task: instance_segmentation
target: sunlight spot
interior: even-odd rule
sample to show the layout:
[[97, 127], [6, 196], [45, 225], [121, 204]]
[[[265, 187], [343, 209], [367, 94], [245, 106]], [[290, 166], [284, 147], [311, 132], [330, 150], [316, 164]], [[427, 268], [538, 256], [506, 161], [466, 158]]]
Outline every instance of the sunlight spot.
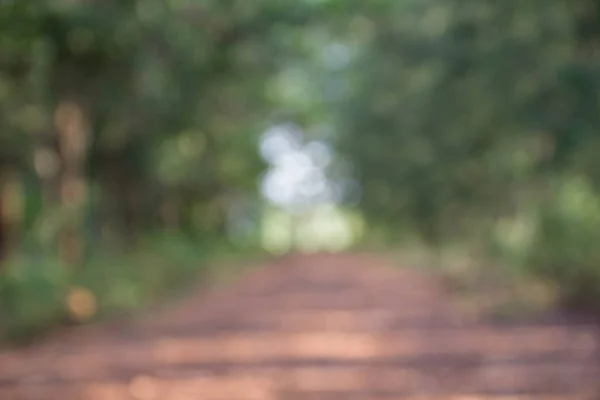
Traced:
[[39, 149], [34, 152], [33, 161], [35, 170], [39, 176], [43, 179], [47, 179], [56, 175], [60, 168], [60, 161], [58, 155], [54, 152], [48, 149]]
[[97, 303], [94, 295], [88, 288], [77, 286], [70, 289], [69, 293], [67, 294], [66, 303], [67, 309], [71, 317], [79, 321], [83, 321], [95, 316], [97, 309]]
[[143, 376], [136, 376], [131, 382], [129, 386], [129, 391], [132, 397], [133, 397], [137, 400], [155, 400], [158, 396], [158, 392], [157, 385], [151, 377]]

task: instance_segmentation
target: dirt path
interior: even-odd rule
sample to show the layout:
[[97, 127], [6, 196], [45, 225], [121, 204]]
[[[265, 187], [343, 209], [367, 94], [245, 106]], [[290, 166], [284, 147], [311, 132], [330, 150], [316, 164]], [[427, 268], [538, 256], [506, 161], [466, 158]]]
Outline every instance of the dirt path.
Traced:
[[321, 255], [288, 258], [274, 265], [250, 272], [228, 287], [209, 296], [192, 297], [147, 319], [125, 326], [104, 328], [76, 334], [23, 351], [0, 354], [0, 400], [279, 400], [472, 399], [596, 399], [596, 377], [600, 377], [596, 361], [595, 327], [546, 321], [526, 324], [495, 326], [461, 316], [434, 277], [421, 272], [388, 268], [378, 258], [366, 255]]

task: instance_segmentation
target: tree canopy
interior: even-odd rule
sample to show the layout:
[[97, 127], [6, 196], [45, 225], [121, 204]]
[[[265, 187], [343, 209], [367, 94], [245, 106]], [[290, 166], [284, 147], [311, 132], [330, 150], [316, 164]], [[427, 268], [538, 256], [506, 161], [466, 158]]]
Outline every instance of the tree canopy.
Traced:
[[259, 180], [268, 167], [257, 150], [261, 135], [271, 127], [289, 123], [299, 126], [308, 141], [317, 140], [333, 148], [334, 158], [326, 170], [348, 206], [362, 214], [370, 231], [396, 240], [411, 235], [437, 246], [448, 240], [483, 241], [496, 234], [500, 222], [519, 220], [527, 211], [535, 222], [526, 261], [542, 268], [548, 276], [563, 280], [577, 264], [582, 278], [573, 284], [577, 288], [596, 276], [594, 238], [600, 238], [600, 229], [580, 221], [595, 221], [600, 181], [598, 167], [600, 6], [597, 0], [440, 0], [408, 1], [306, 0], [293, 2], [278, 0], [101, 0], [6, 0], [0, 3], [0, 242], [4, 279], [16, 288], [14, 260], [25, 256], [44, 260], [54, 258], [73, 271], [86, 268], [99, 248], [138, 249], [146, 236], [169, 231], [201, 243], [227, 239], [232, 210], [250, 210], [257, 225], [249, 238], [258, 246], [262, 204]]

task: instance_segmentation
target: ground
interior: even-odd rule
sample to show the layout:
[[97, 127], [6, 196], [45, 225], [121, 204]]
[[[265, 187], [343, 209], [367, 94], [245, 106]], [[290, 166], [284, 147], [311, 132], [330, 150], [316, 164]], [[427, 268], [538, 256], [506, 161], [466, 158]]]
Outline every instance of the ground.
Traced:
[[107, 325], [71, 332], [24, 349], [0, 353], [0, 400], [285, 400], [468, 399], [598, 399], [597, 332], [594, 325], [556, 317], [500, 324], [462, 313], [433, 272], [392, 266], [379, 256], [363, 254], [290, 256], [244, 274], [234, 282], [211, 292], [202, 291], [131, 322]]

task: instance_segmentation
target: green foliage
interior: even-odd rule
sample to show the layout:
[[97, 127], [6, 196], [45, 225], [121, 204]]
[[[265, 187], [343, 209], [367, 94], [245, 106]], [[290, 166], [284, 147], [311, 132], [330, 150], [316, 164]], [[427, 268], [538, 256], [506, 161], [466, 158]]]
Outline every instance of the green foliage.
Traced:
[[528, 266], [531, 270], [546, 279], [559, 284], [566, 301], [581, 306], [594, 307], [600, 305], [600, 255], [597, 245], [600, 239], [600, 199], [588, 183], [579, 177], [560, 180], [550, 201], [541, 208], [537, 234], [531, 248]]
[[[126, 254], [112, 253], [97, 253], [81, 268], [72, 272], [59, 262], [48, 258], [40, 259], [24, 257], [10, 265], [11, 274], [0, 276], [0, 314], [3, 318], [0, 327], [0, 341], [22, 341], [31, 339], [38, 334], [67, 323], [80, 323], [117, 313], [130, 312], [153, 303], [159, 299], [183, 289], [207, 272], [207, 256], [212, 253], [211, 249], [180, 235], [161, 235], [146, 239], [138, 251]], [[81, 306], [86, 299], [69, 300], [69, 293], [78, 289], [89, 295], [93, 304]], [[91, 307], [80, 311], [77, 307]]]
[[486, 240], [487, 247], [486, 251], [492, 258], [500, 260], [508, 266], [513, 266], [518, 270], [522, 270], [527, 263], [534, 241], [538, 238], [539, 212], [537, 212], [537, 208], [529, 207], [518, 213], [513, 218], [506, 218], [497, 222]]
[[17, 341], [25, 340], [41, 331], [54, 326], [58, 323], [64, 321], [66, 315], [63, 304], [68, 287], [69, 279], [63, 267], [57, 262], [35, 260], [21, 260], [11, 268], [11, 274], [0, 276], [0, 314], [2, 318], [0, 325], [0, 343], [6, 340]]
[[[568, 37], [562, 25], [546, 26], [545, 18], [558, 18], [561, 6], [541, 7], [531, 14], [532, 8], [516, 1], [498, 4], [465, 1], [408, 6], [397, 18], [406, 24], [381, 27], [357, 67], [358, 90], [346, 106], [344, 132], [340, 139], [340, 147], [353, 163], [364, 190], [363, 209], [379, 223], [407, 224], [421, 232], [425, 239], [437, 241], [439, 236], [458, 235], [456, 220], [468, 215], [483, 216], [501, 207], [498, 203], [519, 179], [517, 167], [507, 156], [526, 145], [526, 126], [520, 126], [520, 111], [545, 84], [544, 78], [558, 69], [557, 54], [553, 50]], [[523, 38], [523, 29], [527, 30], [531, 38]], [[423, 23], [409, 23], [409, 18]], [[523, 19], [527, 20], [528, 27], [523, 26]], [[553, 40], [540, 39], [549, 35]]]
[[[228, 221], [231, 204], [256, 202], [258, 198], [256, 180], [266, 167], [256, 151], [258, 138], [278, 108], [278, 99], [269, 95], [268, 87], [282, 64], [303, 51], [295, 42], [305, 26], [326, 18], [328, 7], [304, 2], [289, 4], [277, 0], [192, 2], [186, 1], [145, 0], [73, 2], [61, 0], [26, 2], [8, 0], [0, 3], [0, 209], [0, 254], [5, 260], [0, 270], [0, 337], [6, 331], [12, 337], [35, 332], [66, 320], [64, 301], [77, 286], [83, 299], [91, 293], [101, 314], [144, 305], [187, 281], [214, 256], [228, 248]], [[11, 198], [17, 191], [21, 199], [15, 203]]]
[[[519, 267], [564, 285], [565, 293], [592, 293], [599, 282], [593, 245], [599, 238], [596, 217], [600, 186], [598, 98], [597, 19], [587, 17], [563, 0], [484, 0], [372, 1], [340, 0], [285, 2], [279, 0], [189, 1], [146, 0], [73, 2], [8, 0], [0, 3], [0, 205], [16, 202], [3, 191], [16, 182], [23, 188], [19, 217], [0, 217], [0, 246], [12, 248], [0, 276], [0, 309], [8, 316], [0, 330], [34, 331], [65, 318], [64, 298], [76, 287], [84, 288], [95, 297], [100, 313], [141, 306], [185, 280], [212, 256], [227, 250], [230, 211], [238, 204], [260, 204], [257, 181], [266, 167], [256, 151], [260, 135], [271, 123], [292, 120], [312, 136], [331, 142], [339, 156], [327, 172], [355, 189], [345, 191], [351, 204], [362, 193], [357, 207], [371, 232], [367, 239], [382, 244], [417, 238], [435, 247], [460, 241], [487, 247]], [[80, 111], [80, 120], [57, 118], [66, 107]], [[69, 267], [61, 245], [72, 255], [86, 254]], [[258, 243], [248, 239], [243, 252]], [[76, 124], [78, 142], [69, 133]]]
[[561, 1], [489, 1], [459, 0], [443, 2], [434, 0], [425, 2], [401, 2], [368, 15], [371, 33], [344, 78], [351, 89], [336, 105], [341, 123], [336, 145], [362, 188], [362, 200], [358, 207], [364, 214], [373, 233], [397, 240], [400, 232], [406, 239], [415, 236], [437, 248], [460, 240], [482, 248], [525, 273], [537, 275], [558, 285], [567, 297], [586, 297], [591, 303], [600, 286], [600, 267], [596, 249], [600, 224], [596, 217], [599, 199], [598, 144], [598, 36], [600, 20]]

